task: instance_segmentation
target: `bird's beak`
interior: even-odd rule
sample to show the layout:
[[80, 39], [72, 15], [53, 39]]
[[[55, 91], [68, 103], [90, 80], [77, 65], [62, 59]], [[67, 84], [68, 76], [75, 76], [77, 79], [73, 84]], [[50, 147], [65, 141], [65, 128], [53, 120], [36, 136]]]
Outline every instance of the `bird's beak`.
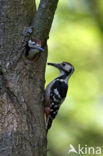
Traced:
[[53, 63], [49, 63], [47, 64], [55, 67], [59, 69], [61, 69], [61, 65], [59, 64]]
[[41, 47], [34, 47], [37, 49], [43, 52], [45, 50]]

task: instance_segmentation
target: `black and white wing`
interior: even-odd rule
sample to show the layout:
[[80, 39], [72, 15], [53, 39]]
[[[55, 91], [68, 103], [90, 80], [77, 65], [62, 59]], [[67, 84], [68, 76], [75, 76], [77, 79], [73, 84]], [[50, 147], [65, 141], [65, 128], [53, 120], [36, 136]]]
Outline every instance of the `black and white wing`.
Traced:
[[47, 121], [47, 130], [50, 128], [53, 120], [57, 114], [58, 111], [61, 104], [64, 100], [65, 99], [68, 87], [68, 85], [64, 82], [66, 81], [62, 81], [58, 80], [59, 81], [56, 80], [52, 86], [51, 88], [50, 95], [50, 114]]

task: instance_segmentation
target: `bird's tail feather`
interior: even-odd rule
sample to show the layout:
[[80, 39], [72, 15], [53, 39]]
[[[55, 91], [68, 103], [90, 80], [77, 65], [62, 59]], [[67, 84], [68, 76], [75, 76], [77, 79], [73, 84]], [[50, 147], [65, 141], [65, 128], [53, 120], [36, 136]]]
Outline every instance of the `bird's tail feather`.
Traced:
[[46, 127], [47, 133], [48, 131], [51, 127], [53, 120], [53, 118], [51, 116], [50, 114], [47, 120]]

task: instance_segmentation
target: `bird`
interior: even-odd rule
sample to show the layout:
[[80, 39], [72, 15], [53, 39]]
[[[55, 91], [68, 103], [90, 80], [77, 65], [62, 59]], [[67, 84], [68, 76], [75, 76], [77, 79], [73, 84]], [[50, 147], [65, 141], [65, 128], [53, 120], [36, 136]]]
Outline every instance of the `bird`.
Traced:
[[66, 97], [68, 88], [68, 81], [74, 71], [74, 69], [73, 65], [67, 62], [63, 62], [59, 64], [55, 63], [49, 63], [47, 64], [55, 67], [59, 69], [60, 70], [60, 74], [52, 81], [48, 84], [45, 91], [44, 102], [44, 111], [46, 115], [46, 129], [47, 133], [48, 131], [51, 127], [53, 120], [56, 116], [61, 105]]
[[30, 39], [27, 44], [26, 47], [26, 56], [28, 59], [32, 59], [39, 53], [44, 51], [44, 50], [41, 46], [41, 41], [39, 39], [35, 38], [31, 39]]

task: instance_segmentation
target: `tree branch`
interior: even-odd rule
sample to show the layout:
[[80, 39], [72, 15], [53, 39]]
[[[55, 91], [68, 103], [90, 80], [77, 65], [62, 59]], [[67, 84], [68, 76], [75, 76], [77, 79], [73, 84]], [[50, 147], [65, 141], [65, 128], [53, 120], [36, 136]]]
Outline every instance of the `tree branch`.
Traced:
[[32, 23], [32, 25], [34, 28], [33, 34], [31, 34], [35, 37], [37, 37], [41, 40], [49, 39], [48, 38], [49, 34], [53, 19], [55, 11], [57, 7], [58, 1], [60, 0], [41, 0], [40, 3], [38, 10], [34, 19]]
[[[54, 15], [57, 5], [58, 0], [41, 0], [39, 8], [34, 19], [35, 12], [35, 0], [28, 0], [0, 0], [0, 67], [2, 72], [0, 72], [0, 110], [1, 114], [0, 119], [0, 146], [1, 144], [0, 150], [0, 156], [7, 155], [14, 156], [21, 156], [25, 155], [32, 156], [46, 156], [46, 135], [44, 118], [44, 114], [43, 105], [41, 99], [43, 94], [45, 75], [45, 66], [47, 58], [47, 46], [45, 41], [48, 37], [53, 19]], [[22, 34], [25, 27], [29, 26], [33, 19], [32, 25], [34, 28], [32, 36], [40, 39], [43, 43], [45, 50], [40, 56], [37, 62], [30, 61], [24, 57], [23, 52], [24, 46], [22, 41], [25, 37]], [[1, 148], [3, 146], [3, 151]]]

